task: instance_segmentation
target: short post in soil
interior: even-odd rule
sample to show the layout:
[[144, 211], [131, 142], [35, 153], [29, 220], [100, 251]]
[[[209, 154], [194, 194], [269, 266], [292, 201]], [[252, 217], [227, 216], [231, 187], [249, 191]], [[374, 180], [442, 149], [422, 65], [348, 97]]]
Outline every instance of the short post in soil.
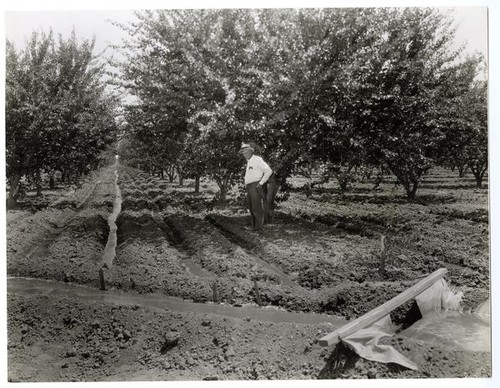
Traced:
[[260, 295], [257, 282], [258, 281], [254, 280], [254, 288], [256, 303], [260, 306], [262, 305], [262, 301]]
[[103, 269], [101, 268], [100, 267], [99, 272], [100, 290], [106, 290], [104, 275]]
[[233, 287], [231, 291], [229, 303], [232, 304], [234, 304], [235, 291], [236, 291], [234, 287]]
[[386, 259], [386, 255], [385, 240], [385, 236], [383, 235], [381, 235], [380, 245], [379, 264], [379, 272], [383, 274], [384, 272], [385, 274], [386, 267], [385, 269]]
[[220, 299], [219, 294], [217, 281], [214, 281], [212, 284], [213, 298], [213, 302], [215, 303], [219, 303]]

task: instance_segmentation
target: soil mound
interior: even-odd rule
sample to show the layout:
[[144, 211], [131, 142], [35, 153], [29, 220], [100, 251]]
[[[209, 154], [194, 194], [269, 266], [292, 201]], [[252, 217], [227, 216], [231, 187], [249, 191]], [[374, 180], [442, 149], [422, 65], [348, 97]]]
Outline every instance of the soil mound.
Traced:
[[106, 244], [109, 232], [109, 227], [106, 219], [103, 214], [94, 214], [90, 215], [80, 215], [74, 218], [70, 223], [69, 227], [72, 231], [76, 232], [75, 237], [79, 237], [91, 235], [101, 244]]
[[233, 220], [231, 218], [216, 214], [208, 214], [205, 219], [216, 227], [230, 240], [241, 246], [246, 249], [253, 250], [262, 248], [262, 244], [260, 240], [254, 236], [251, 235], [238, 224]]
[[127, 197], [122, 202], [122, 210], [134, 210], [136, 211], [148, 209], [150, 208], [150, 205], [148, 201], [144, 199], [139, 199]]
[[164, 234], [162, 229], [152, 217], [149, 213], [144, 213], [137, 215], [122, 211], [118, 217], [116, 222], [117, 228], [118, 245], [130, 239], [137, 240], [155, 240], [164, 238]]

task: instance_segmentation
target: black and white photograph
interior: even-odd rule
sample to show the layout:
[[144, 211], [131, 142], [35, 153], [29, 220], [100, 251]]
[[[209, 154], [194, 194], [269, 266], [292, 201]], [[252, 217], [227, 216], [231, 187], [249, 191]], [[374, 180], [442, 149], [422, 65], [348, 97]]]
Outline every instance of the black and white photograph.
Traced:
[[493, 386], [495, 288], [493, 230], [494, 125], [496, 92], [489, 83], [493, 75], [492, 16], [499, 10], [488, 2], [411, 3], [321, 2], [189, 3], [145, 2], [114, 9], [82, 2], [44, 8], [10, 2], [4, 10], [2, 176], [3, 303], [3, 383], [192, 382], [204, 387], [216, 381], [246, 382], [263, 379], [277, 384], [361, 381], [399, 383], [453, 379], [468, 386]]

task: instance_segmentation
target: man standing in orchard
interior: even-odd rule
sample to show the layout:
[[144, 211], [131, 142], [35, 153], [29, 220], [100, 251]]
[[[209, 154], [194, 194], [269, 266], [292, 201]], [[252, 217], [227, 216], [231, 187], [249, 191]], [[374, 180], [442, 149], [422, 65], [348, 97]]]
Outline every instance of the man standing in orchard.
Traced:
[[246, 189], [248, 196], [248, 204], [252, 219], [252, 225], [254, 231], [262, 232], [265, 216], [265, 211], [268, 207], [266, 204], [266, 195], [264, 187], [271, 176], [273, 172], [269, 166], [260, 156], [254, 155], [254, 148], [249, 144], [243, 143], [239, 151], [247, 162], [244, 180]]

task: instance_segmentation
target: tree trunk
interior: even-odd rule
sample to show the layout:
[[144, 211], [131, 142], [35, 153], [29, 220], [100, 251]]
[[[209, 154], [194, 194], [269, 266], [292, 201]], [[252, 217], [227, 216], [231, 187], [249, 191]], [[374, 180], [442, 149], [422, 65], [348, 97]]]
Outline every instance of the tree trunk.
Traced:
[[170, 183], [173, 183], [175, 178], [176, 178], [175, 171], [175, 169], [176, 168], [168, 166], [166, 172]]
[[198, 175], [196, 176], [195, 177], [195, 192], [197, 195], [200, 191], [200, 176]]
[[343, 193], [347, 191], [348, 182], [348, 178], [346, 176], [342, 176], [340, 174], [337, 178], [340, 188]]
[[464, 177], [467, 170], [467, 165], [465, 164], [463, 165], [462, 165], [458, 167], [459, 177], [462, 178]]
[[478, 188], [482, 188], [482, 182], [485, 174], [487, 170], [487, 163], [475, 163], [477, 164], [472, 164], [469, 166], [471, 170], [472, 171], [476, 181], [476, 187]]
[[226, 203], [227, 197], [227, 187], [221, 187], [220, 190], [219, 201], [221, 204]]
[[217, 194], [219, 198], [218, 201], [221, 204], [225, 203], [227, 199], [227, 193], [229, 188], [228, 185], [227, 179], [221, 178], [216, 178], [215, 180], [219, 188], [219, 193]]
[[405, 189], [407, 194], [407, 198], [411, 200], [412, 200], [416, 197], [416, 193], [418, 189], [418, 182], [410, 182], [412, 183], [405, 184]]
[[419, 185], [420, 180], [423, 173], [422, 171], [416, 171], [408, 168], [400, 168], [396, 165], [388, 164], [390, 170], [396, 177], [398, 182], [403, 185], [409, 200], [413, 200], [415, 198]]
[[486, 170], [480, 170], [474, 171], [473, 169], [473, 173], [476, 181], [476, 188], [482, 188], [482, 183], [484, 176], [484, 174]]
[[9, 193], [9, 197], [8, 195], [6, 206], [7, 210], [15, 209], [17, 206], [17, 199], [14, 197]]
[[179, 173], [178, 176], [179, 182], [179, 186], [181, 186], [181, 188], [184, 184], [184, 179], [183, 175]]
[[42, 183], [41, 172], [39, 169], [36, 173], [36, 179], [35, 177], [36, 185], [36, 196], [38, 197], [42, 196]]
[[21, 175], [22, 174], [14, 174], [10, 180], [10, 185], [9, 192], [7, 200], [7, 209], [12, 209], [16, 208], [17, 204], [17, 200]]
[[55, 180], [54, 173], [51, 173], [49, 176], [49, 187], [50, 189], [54, 189], [55, 187]]
[[379, 169], [375, 178], [374, 185], [373, 189], [377, 189], [383, 181], [384, 173], [384, 169], [382, 164], [379, 168]]

